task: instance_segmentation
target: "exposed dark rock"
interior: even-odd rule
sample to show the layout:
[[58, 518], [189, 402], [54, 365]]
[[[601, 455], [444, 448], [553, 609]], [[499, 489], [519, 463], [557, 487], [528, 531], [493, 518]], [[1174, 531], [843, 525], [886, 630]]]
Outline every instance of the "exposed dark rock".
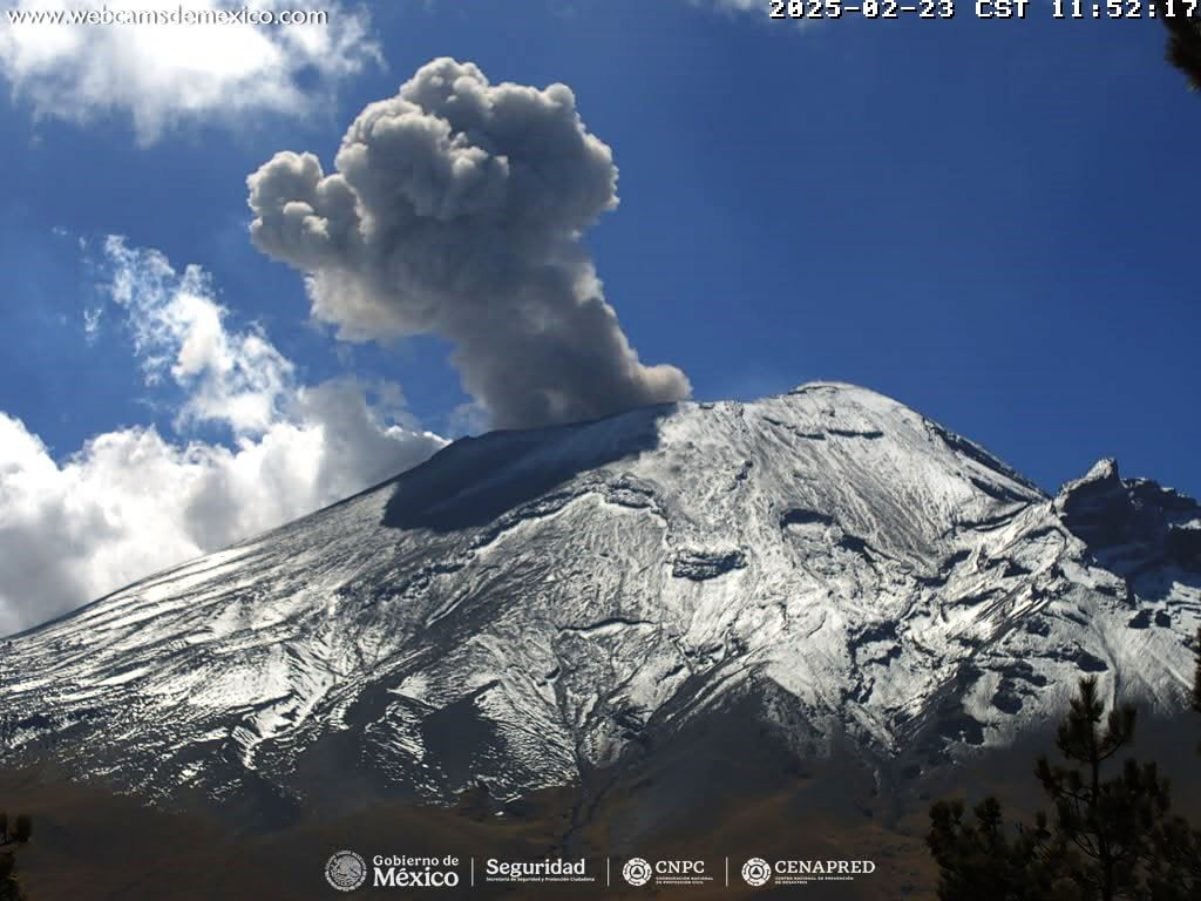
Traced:
[[744, 568], [746, 564], [745, 554], [740, 550], [717, 552], [689, 550], [680, 552], [673, 563], [672, 576], [700, 581], [714, 578], [734, 570]]
[[1187, 497], [1148, 480], [1122, 480], [1115, 460], [1105, 459], [1096, 464], [1085, 477], [1065, 485], [1055, 501], [1065, 525], [1088, 546], [1093, 555], [1124, 576], [1135, 575], [1149, 563], [1164, 561], [1192, 570], [1201, 568], [1201, 505]]
[[786, 527], [792, 525], [807, 525], [811, 524], [824, 525], [832, 525], [834, 521], [833, 517], [819, 512], [800, 508], [794, 508], [786, 511], [780, 516], [780, 527]]

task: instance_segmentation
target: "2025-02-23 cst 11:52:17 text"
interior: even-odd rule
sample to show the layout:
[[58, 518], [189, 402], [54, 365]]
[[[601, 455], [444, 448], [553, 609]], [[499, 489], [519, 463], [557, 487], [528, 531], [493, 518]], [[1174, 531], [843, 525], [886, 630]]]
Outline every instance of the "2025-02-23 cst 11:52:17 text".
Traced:
[[[767, 12], [770, 19], [795, 21], [834, 19], [855, 15], [870, 19], [897, 19], [903, 16], [924, 19], [952, 19], [959, 12], [983, 19], [1026, 19], [1031, 13], [1032, 0], [909, 0], [767, 0]], [[1052, 19], [1149, 19], [1163, 17], [1194, 18], [1201, 7], [1201, 0], [1052, 0], [1047, 7]]]

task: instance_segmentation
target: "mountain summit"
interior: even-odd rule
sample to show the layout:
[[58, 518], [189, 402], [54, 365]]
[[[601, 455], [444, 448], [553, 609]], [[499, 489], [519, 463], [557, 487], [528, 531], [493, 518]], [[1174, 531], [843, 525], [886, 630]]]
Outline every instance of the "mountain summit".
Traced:
[[1180, 708], [1193, 666], [1189, 640], [1201, 620], [1201, 506], [1149, 481], [1124, 481], [1109, 460], [1052, 498], [976, 445], [884, 396], [845, 384], [815, 383], [753, 403], [684, 403], [641, 409], [594, 422], [461, 440], [400, 477], [268, 534], [141, 581], [60, 620], [0, 643], [0, 760], [9, 765], [48, 759], [154, 801], [195, 795], [220, 803], [349, 805], [379, 795], [439, 803], [482, 783], [495, 798], [510, 799], [645, 755], [700, 721], [735, 715], [804, 759], [843, 748], [896, 772], [917, 772], [1014, 740], [1060, 715], [1082, 674], [1097, 674], [1105, 692], [1166, 712]]

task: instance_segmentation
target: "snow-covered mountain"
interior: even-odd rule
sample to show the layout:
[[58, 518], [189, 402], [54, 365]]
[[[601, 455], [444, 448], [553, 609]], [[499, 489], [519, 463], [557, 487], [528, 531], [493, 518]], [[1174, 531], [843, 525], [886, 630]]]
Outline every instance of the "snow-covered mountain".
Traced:
[[1180, 708], [1192, 674], [1191, 638], [1201, 621], [1201, 506], [1149, 481], [1123, 481], [1108, 460], [1051, 498], [976, 445], [886, 397], [844, 384], [816, 383], [756, 403], [690, 403], [637, 410], [595, 422], [461, 440], [399, 478], [261, 537], [144, 580], [56, 622], [0, 643], [0, 765], [48, 759], [155, 800], [198, 795], [215, 801], [341, 803], [379, 795], [442, 802], [478, 780], [508, 799], [618, 763], [707, 716], [747, 709], [800, 757], [821, 756], [837, 741], [885, 767], [916, 771], [1012, 740], [1060, 715], [1082, 674], [1097, 674], [1106, 691], [1164, 712]]

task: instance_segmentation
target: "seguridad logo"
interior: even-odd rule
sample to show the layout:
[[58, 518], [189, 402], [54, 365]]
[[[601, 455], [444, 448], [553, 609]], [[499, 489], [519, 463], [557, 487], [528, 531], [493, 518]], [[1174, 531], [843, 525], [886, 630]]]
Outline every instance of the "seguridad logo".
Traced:
[[622, 870], [622, 876], [631, 886], [640, 887], [652, 881], [657, 886], [696, 886], [712, 883], [715, 879], [708, 874], [706, 862], [702, 859], [660, 859], [652, 862], [636, 856], [627, 861]]
[[588, 872], [588, 862], [586, 858], [571, 859], [555, 858], [547, 858], [540, 860], [504, 860], [489, 858], [484, 863], [482, 876], [484, 883], [574, 883], [597, 882], [597, 876]]

